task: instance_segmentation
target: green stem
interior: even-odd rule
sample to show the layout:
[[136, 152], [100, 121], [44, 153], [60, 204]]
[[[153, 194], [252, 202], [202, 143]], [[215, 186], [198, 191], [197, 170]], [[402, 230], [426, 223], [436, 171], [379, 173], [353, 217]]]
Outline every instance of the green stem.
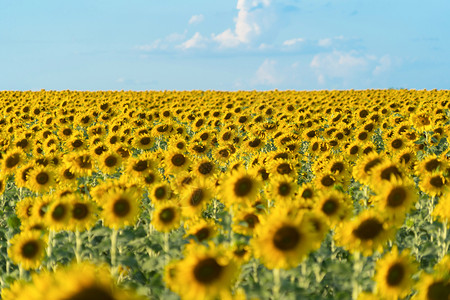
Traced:
[[116, 229], [112, 229], [111, 236], [111, 252], [110, 250], [111, 256], [111, 274], [114, 275], [115, 275], [116, 271], [117, 257], [117, 242], [118, 230]]
[[442, 224], [442, 241], [440, 259], [441, 260], [444, 258], [448, 251], [449, 243], [448, 239], [447, 238], [447, 220], [444, 220]]
[[352, 300], [357, 300], [360, 290], [360, 285], [358, 281], [358, 279], [362, 271], [363, 265], [363, 260], [361, 260], [361, 253], [357, 250], [354, 254], [353, 277], [352, 275]]
[[273, 276], [274, 280], [273, 291], [273, 299], [276, 300], [280, 299], [281, 279], [280, 281], [280, 269], [273, 269]]
[[49, 231], [47, 248], [46, 250], [48, 259], [47, 264], [47, 269], [50, 270], [53, 266], [52, 259], [53, 241], [54, 236], [55, 232], [51, 229]]
[[255, 283], [258, 283], [258, 265], [256, 260], [254, 258], [253, 261], [252, 267], [253, 271], [253, 275]]
[[22, 266], [21, 265], [20, 263], [19, 268], [19, 277], [22, 281], [24, 278], [24, 270]]
[[77, 229], [75, 233], [75, 239], [76, 245], [75, 252], [77, 263], [80, 263], [81, 261], [81, 244], [82, 242], [79, 230]]
[[170, 243], [169, 242], [169, 232], [165, 232], [164, 235], [164, 265], [166, 266], [168, 264], [169, 258]]

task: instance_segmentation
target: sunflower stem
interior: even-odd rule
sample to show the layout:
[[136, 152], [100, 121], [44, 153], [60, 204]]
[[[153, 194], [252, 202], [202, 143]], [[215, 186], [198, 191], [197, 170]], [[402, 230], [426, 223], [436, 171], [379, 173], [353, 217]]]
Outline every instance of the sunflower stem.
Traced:
[[448, 233], [447, 226], [447, 220], [444, 220], [442, 223], [442, 241], [440, 259], [441, 260], [444, 258], [447, 253], [449, 244], [447, 237], [447, 231]]
[[111, 275], [114, 276], [115, 276], [116, 272], [117, 254], [117, 242], [118, 230], [114, 228], [111, 233], [111, 252], [110, 250], [111, 256]]
[[428, 202], [427, 200], [428, 215], [430, 224], [434, 223], [433, 222], [433, 218], [432, 215], [434, 208], [434, 204], [435, 196], [432, 196], [430, 200]]
[[168, 263], [169, 259], [169, 252], [170, 248], [169, 239], [169, 232], [165, 232], [164, 235], [164, 265], [165, 267]]
[[253, 271], [253, 276], [255, 283], [258, 283], [258, 265], [256, 260], [254, 258], [253, 261], [252, 267]]
[[81, 261], [81, 238], [79, 230], [77, 229], [75, 232], [75, 241], [76, 245], [75, 252], [77, 263], [80, 263]]
[[273, 299], [276, 300], [280, 299], [281, 280], [280, 279], [280, 269], [276, 268], [277, 269], [273, 269], [274, 284], [273, 287]]
[[47, 268], [49, 271], [52, 267], [53, 266], [52, 259], [53, 241], [54, 235], [55, 234], [53, 230], [51, 228], [49, 231], [47, 248], [46, 250], [48, 259], [47, 264]]
[[357, 300], [360, 290], [360, 285], [358, 281], [358, 279], [362, 271], [363, 266], [363, 262], [361, 258], [361, 254], [359, 251], [355, 251], [354, 256], [353, 274], [352, 279], [352, 300]]
[[24, 270], [22, 266], [21, 265], [20, 263], [19, 268], [19, 279], [22, 280], [24, 279]]

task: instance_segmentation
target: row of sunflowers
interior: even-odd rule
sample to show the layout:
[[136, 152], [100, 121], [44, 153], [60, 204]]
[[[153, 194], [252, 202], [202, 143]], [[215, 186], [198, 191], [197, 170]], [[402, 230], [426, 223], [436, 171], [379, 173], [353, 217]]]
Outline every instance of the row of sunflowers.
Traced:
[[0, 134], [0, 271], [1, 299], [299, 299], [450, 299], [450, 237], [448, 233], [450, 213], [450, 163], [448, 146], [450, 91], [418, 91], [414, 90], [219, 92], [213, 91], [85, 92], [44, 90], [39, 92], [1, 91]]

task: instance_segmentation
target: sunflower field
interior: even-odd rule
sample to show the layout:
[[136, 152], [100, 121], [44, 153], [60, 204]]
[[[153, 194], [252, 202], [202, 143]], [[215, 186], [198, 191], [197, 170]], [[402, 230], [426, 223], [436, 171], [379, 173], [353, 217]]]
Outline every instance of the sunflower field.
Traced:
[[226, 299], [412, 299], [450, 300], [450, 152], [448, 135], [450, 131], [450, 91], [390, 90], [227, 92], [205, 91], [92, 92], [58, 91], [22, 92], [0, 91], [0, 273], [1, 299], [25, 300]]

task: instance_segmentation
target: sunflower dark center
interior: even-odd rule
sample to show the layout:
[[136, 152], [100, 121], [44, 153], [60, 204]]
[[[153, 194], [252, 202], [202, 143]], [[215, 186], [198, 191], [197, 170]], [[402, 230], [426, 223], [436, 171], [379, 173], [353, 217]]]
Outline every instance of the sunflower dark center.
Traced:
[[296, 228], [292, 226], [283, 226], [276, 231], [273, 237], [273, 243], [276, 248], [282, 251], [288, 251], [294, 249], [298, 244], [301, 238], [301, 236], [297, 228]]
[[[32, 169], [33, 171], [33, 167], [28, 167], [24, 170], [23, 170], [21, 175], [22, 175], [21, 177], [23, 181], [27, 181], [28, 177], [28, 173], [29, 174]], [[0, 189], [1, 191], [1, 187]]]
[[353, 230], [353, 235], [354, 235], [361, 240], [365, 241], [374, 239], [376, 237], [381, 233], [383, 229], [383, 225], [377, 219], [373, 218], [369, 218], [369, 219], [363, 221], [357, 228]]
[[282, 163], [277, 166], [277, 172], [282, 175], [286, 174], [290, 174], [292, 171], [292, 169], [288, 163]]
[[354, 146], [350, 148], [350, 154], [353, 155], [357, 154], [359, 150], [359, 147], [358, 146]]
[[48, 174], [49, 173], [44, 172], [40, 172], [40, 173], [36, 175], [36, 182], [41, 185], [45, 185], [49, 180], [50, 178]]
[[141, 137], [140, 144], [141, 144], [145, 146], [150, 144], [151, 140], [149, 137], [143, 137], [142, 139]]
[[444, 182], [442, 178], [439, 176], [435, 176], [430, 179], [430, 183], [433, 187], [440, 188], [443, 186], [444, 186]]
[[189, 200], [190, 205], [194, 206], [194, 207], [199, 205], [202, 201], [204, 198], [204, 192], [201, 188], [197, 189], [191, 194], [190, 202]]
[[176, 145], [177, 148], [181, 150], [184, 149], [185, 145], [184, 142], [178, 142]]
[[210, 174], [213, 169], [213, 167], [212, 163], [208, 162], [205, 162], [199, 165], [198, 170], [202, 175], [205, 175]]
[[72, 146], [75, 148], [78, 148], [82, 146], [83, 145], [83, 141], [79, 139], [76, 139], [76, 140], [72, 142]]
[[6, 167], [10, 169], [11, 168], [15, 167], [20, 161], [20, 155], [17, 153], [16, 153], [12, 155], [8, 157], [7, 156], [6, 163]]
[[387, 203], [389, 207], [396, 207], [401, 206], [406, 199], [407, 195], [406, 191], [404, 187], [394, 187], [390, 192], [387, 198]]
[[259, 218], [254, 214], [248, 214], [244, 217], [244, 221], [247, 223], [248, 227], [253, 229], [255, 226], [255, 225], [259, 223]]
[[113, 208], [113, 212], [116, 216], [123, 217], [127, 215], [130, 211], [131, 209], [130, 205], [129, 200], [120, 198], [114, 203]]
[[289, 194], [291, 190], [291, 186], [287, 183], [281, 183], [278, 187], [278, 194], [282, 196], [286, 196], [289, 195]]
[[388, 269], [386, 281], [389, 286], [395, 286], [399, 285], [402, 281], [405, 275], [405, 270], [404, 266], [400, 263], [397, 263], [393, 265]]
[[400, 162], [406, 164], [408, 164], [409, 163], [411, 159], [411, 155], [408, 153], [406, 153], [400, 156]]
[[72, 134], [72, 130], [70, 128], [66, 128], [62, 131], [63, 135], [68, 136], [70, 136]]
[[173, 165], [178, 167], [184, 165], [186, 161], [186, 159], [184, 155], [182, 154], [175, 154], [171, 159], [171, 161]]
[[329, 175], [324, 175], [326, 176], [322, 177], [321, 182], [323, 186], [327, 187], [331, 186], [335, 183], [335, 179]]
[[208, 285], [219, 279], [223, 271], [224, 267], [218, 264], [215, 258], [204, 258], [197, 263], [193, 271], [195, 279], [202, 284]]
[[78, 220], [82, 220], [85, 219], [88, 214], [88, 208], [86, 204], [80, 203], [75, 203], [75, 204], [73, 207], [72, 213], [74, 218]]
[[65, 299], [70, 300], [115, 300], [115, 298], [106, 290], [100, 287], [94, 286], [88, 286], [77, 292], [68, 298]]
[[239, 248], [239, 249], [233, 251], [234, 255], [236, 255], [238, 257], [243, 257], [247, 252], [247, 250], [243, 248]]
[[221, 157], [225, 158], [229, 157], [230, 154], [228, 150], [226, 149], [222, 149], [218, 152]]
[[209, 238], [210, 234], [210, 230], [206, 227], [204, 227], [196, 232], [195, 235], [197, 239], [197, 240], [201, 242]]
[[338, 209], [339, 207], [338, 200], [336, 199], [331, 198], [331, 199], [326, 200], [322, 207], [322, 211], [328, 216], [330, 216], [334, 214]]
[[364, 172], [366, 173], [370, 172], [371, 169], [375, 166], [381, 163], [381, 160], [378, 158], [376, 158], [372, 160], [366, 164], [364, 168]]
[[402, 174], [396, 166], [390, 166], [390, 167], [383, 169], [383, 171], [381, 173], [381, 178], [385, 180], [390, 180], [393, 174], [396, 177], [402, 177]]
[[313, 193], [311, 189], [308, 188], [303, 191], [301, 197], [302, 195], [302, 198], [308, 199], [312, 197]]
[[163, 199], [166, 195], [166, 191], [165, 187], [161, 186], [161, 187], [156, 188], [154, 194], [157, 199]]
[[244, 197], [248, 195], [251, 191], [253, 186], [253, 182], [250, 178], [246, 177], [241, 177], [243, 178], [238, 179], [234, 187], [234, 193], [239, 197]]
[[22, 256], [28, 259], [32, 259], [38, 254], [39, 250], [39, 245], [37, 241], [31, 240], [27, 242], [22, 246], [21, 251]]
[[167, 207], [160, 212], [159, 217], [162, 222], [166, 224], [169, 224], [173, 219], [174, 221], [175, 215], [175, 211], [173, 208], [169, 207]]
[[253, 148], [254, 148], [258, 147], [261, 143], [261, 140], [259, 138], [255, 138], [255, 139], [249, 142], [249, 146]]
[[428, 287], [427, 294], [427, 300], [438, 300], [449, 299], [450, 295], [450, 282], [438, 281], [433, 283]]
[[117, 162], [118, 162], [117, 158], [113, 155], [109, 155], [111, 156], [106, 157], [104, 162], [106, 166], [110, 168], [116, 166]]
[[336, 173], [340, 174], [344, 169], [344, 164], [341, 162], [335, 162], [332, 166], [330, 170], [331, 170], [332, 173], [338, 172]]
[[429, 172], [431, 172], [437, 169], [441, 164], [437, 159], [433, 159], [429, 161], [425, 164], [425, 169]]
[[206, 147], [202, 145], [196, 145], [192, 148], [195, 152], [200, 153], [202, 153], [206, 151]]
[[135, 170], [137, 172], [141, 172], [145, 171], [148, 167], [148, 162], [145, 160], [140, 160], [133, 166], [133, 170]]
[[63, 173], [63, 175], [65, 178], [70, 180], [74, 178], [76, 176], [68, 169], [66, 169]]
[[400, 139], [396, 139], [394, 140], [393, 140], [391, 144], [394, 149], [398, 149], [402, 147], [403, 143], [404, 142]]
[[367, 139], [368, 135], [367, 132], [363, 131], [365, 132], [361, 132], [358, 136], [358, 139], [362, 141]]
[[65, 217], [67, 210], [64, 204], [58, 204], [53, 210], [52, 215], [52, 219], [58, 221], [62, 220]]
[[82, 157], [78, 157], [76, 161], [77, 161], [78, 166], [83, 169], [90, 169], [92, 168], [92, 164], [90, 158], [86, 156], [80, 156]]

